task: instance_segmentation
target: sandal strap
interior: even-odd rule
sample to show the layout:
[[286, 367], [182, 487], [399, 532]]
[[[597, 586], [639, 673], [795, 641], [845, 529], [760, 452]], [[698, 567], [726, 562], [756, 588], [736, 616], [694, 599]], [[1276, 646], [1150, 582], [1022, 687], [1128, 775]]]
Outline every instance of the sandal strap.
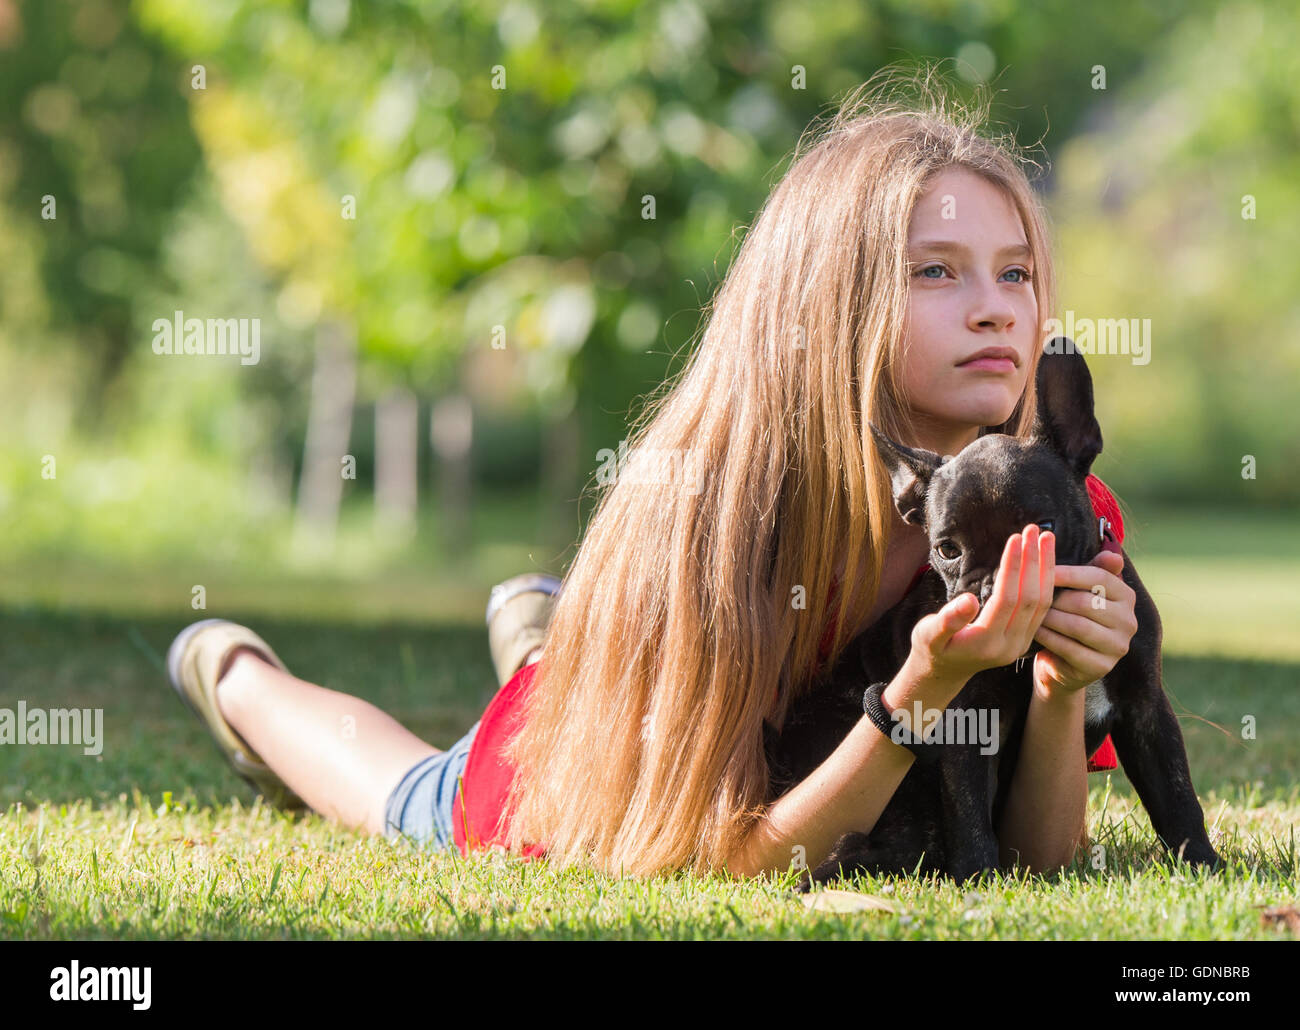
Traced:
[[186, 704], [206, 725], [224, 756], [242, 777], [276, 803], [288, 808], [304, 803], [264, 762], [221, 714], [216, 695], [218, 675], [231, 652], [237, 648], [249, 648], [286, 673], [287, 667], [263, 639], [247, 627], [227, 620], [209, 619], [192, 624], [177, 637], [168, 653], [168, 671], [173, 686]]

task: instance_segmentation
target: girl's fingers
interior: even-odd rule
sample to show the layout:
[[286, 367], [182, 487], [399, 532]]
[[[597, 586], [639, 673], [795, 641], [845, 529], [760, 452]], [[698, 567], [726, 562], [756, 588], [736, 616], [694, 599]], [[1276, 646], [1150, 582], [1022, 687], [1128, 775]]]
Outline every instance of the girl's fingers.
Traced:
[[1008, 633], [1018, 636], [1026, 634], [1035, 623], [1041, 614], [1039, 610], [1040, 584], [1040, 532], [1037, 525], [1030, 525], [1021, 533], [1023, 560], [1020, 575], [1016, 607], [1008, 626]]
[[1062, 589], [1050, 607], [1055, 611], [1079, 615], [1108, 626], [1117, 625], [1123, 606], [1108, 596], [1075, 589]]
[[1081, 566], [1067, 565], [1057, 565], [1054, 586], [1091, 591], [1094, 586], [1103, 585], [1107, 597], [1114, 599], [1122, 595], [1124, 591], [1132, 589], [1117, 575], [1100, 566], [1090, 564]]
[[920, 620], [913, 632], [912, 648], [923, 648], [936, 655], [943, 654], [952, 640], [979, 614], [979, 601], [975, 601], [975, 594], [966, 593], [955, 597], [934, 614]]
[[1000, 633], [1005, 632], [1014, 614], [1019, 592], [1019, 583], [1022, 552], [1022, 536], [1014, 533], [1007, 541], [991, 595], [984, 607], [976, 624], [990, 631]]
[[1034, 638], [1045, 648], [1054, 653], [1071, 666], [1082, 671], [1095, 667], [1096, 655], [1093, 651], [1076, 641], [1046, 626], [1040, 626]]
[[1054, 585], [1055, 575], [1055, 535], [1048, 530], [1039, 536], [1039, 554], [1040, 560], [1037, 603], [1034, 610], [1031, 626], [1038, 627], [1046, 615], [1054, 606], [1055, 589]]
[[1110, 635], [1108, 628], [1085, 616], [1063, 612], [1058, 609], [1051, 609], [1044, 618], [1039, 629], [1045, 627], [1058, 634], [1069, 638], [1087, 649], [1104, 654], [1108, 651], [1107, 645]]
[[1053, 602], [1055, 579], [1055, 536], [1053, 532], [1047, 530], [1040, 538], [1040, 545], [1043, 558], [1040, 568], [1039, 595], [1040, 606], [1050, 608]]
[[946, 604], [937, 614], [938, 627], [928, 644], [935, 653], [944, 649], [956, 633], [968, 625], [979, 611], [979, 606], [974, 594], [964, 593]]

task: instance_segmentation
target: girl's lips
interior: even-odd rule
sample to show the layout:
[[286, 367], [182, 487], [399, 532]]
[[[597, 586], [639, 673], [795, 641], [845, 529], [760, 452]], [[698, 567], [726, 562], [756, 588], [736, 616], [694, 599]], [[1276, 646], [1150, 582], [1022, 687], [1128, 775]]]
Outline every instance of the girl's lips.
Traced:
[[1005, 374], [1014, 372], [1015, 368], [1013, 361], [1007, 358], [979, 358], [956, 366], [963, 369], [1001, 373]]

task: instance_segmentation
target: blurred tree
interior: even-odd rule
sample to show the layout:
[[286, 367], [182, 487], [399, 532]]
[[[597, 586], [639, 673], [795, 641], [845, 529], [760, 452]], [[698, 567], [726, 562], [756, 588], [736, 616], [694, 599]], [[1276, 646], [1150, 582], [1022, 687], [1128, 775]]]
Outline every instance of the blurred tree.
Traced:
[[[230, 212], [245, 227], [259, 256], [305, 308], [356, 324], [367, 397], [401, 384], [428, 395], [455, 391], [469, 361], [477, 379], [495, 379], [500, 404], [537, 404], [554, 443], [617, 444], [636, 399], [662, 384], [698, 324], [697, 313], [725, 269], [737, 226], [753, 217], [799, 130], [837, 95], [905, 53], [950, 55], [968, 83], [995, 77], [1011, 97], [1041, 97], [1041, 105], [1014, 111], [1026, 143], [1043, 134], [1050, 104], [1055, 135], [1065, 134], [1095, 97], [1087, 84], [1096, 61], [1120, 77], [1140, 61], [1145, 44], [1176, 18], [1158, 5], [1132, 7], [1122, 39], [1079, 8], [1058, 1], [1021, 11], [990, 3], [832, 2], [811, 10], [791, 3], [556, 3], [543, 8], [522, 0], [461, 4], [396, 1], [381, 9], [328, 0], [301, 5], [234, 2], [215, 7], [172, 0], [145, 0], [137, 7], [142, 24], [209, 73], [206, 91], [192, 91], [196, 129]], [[1070, 60], [1040, 59], [1069, 38]]]
[[[1081, 318], [1150, 318], [1150, 351], [1141, 365], [1122, 354], [1091, 359], [1116, 488], [1186, 500], [1296, 506], [1300, 501], [1300, 411], [1294, 403], [1300, 375], [1300, 270], [1286, 258], [1300, 213], [1300, 79], [1291, 42], [1300, 30], [1300, 10], [1293, 6], [1243, 1], [1209, 15], [1188, 19], [1153, 48], [1150, 66], [1139, 76], [1119, 84], [1090, 131], [1071, 140], [1061, 153], [1058, 217], [1064, 266], [1062, 302]], [[1243, 478], [1245, 456], [1257, 458], [1254, 478]]]
[[[1150, 368], [1120, 376], [1115, 363], [1095, 365], [1116, 486], [1218, 497], [1232, 455], [1253, 452], [1273, 477], [1250, 496], [1296, 499], [1300, 486], [1273, 471], [1294, 464], [1295, 436], [1279, 393], [1295, 366], [1285, 357], [1294, 292], [1280, 264], [1247, 279], [1245, 258], [1279, 245], [1295, 203], [1295, 108], [1281, 39], [1294, 16], [1259, 5], [1127, 3], [1120, 8], [994, 0], [832, 0], [814, 7], [789, 0], [487, 1], [221, 0], [0, 2], [0, 226], [8, 251], [0, 267], [0, 362], [23, 383], [0, 383], [17, 437], [32, 425], [13, 405], [46, 403], [49, 381], [75, 382], [82, 428], [129, 447], [167, 449], [170, 476], [198, 454], [234, 469], [252, 462], [285, 494], [313, 418], [307, 400], [320, 334], [336, 327], [356, 343], [355, 400], [375, 418], [352, 423], [363, 441], [377, 433], [381, 399], [415, 395], [431, 425], [433, 405], [468, 395], [490, 425], [472, 444], [512, 452], [472, 466], [509, 479], [526, 466], [554, 500], [570, 500], [594, 469], [596, 449], [617, 446], [635, 409], [681, 365], [707, 301], [803, 127], [846, 90], [898, 59], [948, 57], [958, 83], [995, 82], [1001, 118], [1058, 160], [1043, 186], [1062, 189], [1063, 296], [1081, 315], [1153, 315], [1156, 336]], [[146, 349], [151, 318], [170, 305], [261, 315], [270, 330], [258, 370], [164, 368]], [[1158, 246], [1172, 252], [1181, 279], [1138, 295], [1136, 286]], [[1228, 195], [1257, 197], [1258, 218], [1234, 221]], [[541, 426], [545, 444], [518, 443], [518, 425]], [[383, 435], [409, 434], [410, 417], [390, 415]], [[58, 219], [41, 218], [44, 196], [57, 199]], [[1172, 417], [1141, 414], [1152, 399]], [[439, 481], [462, 483], [468, 463]]]
[[[21, 5], [0, 1], [0, 179], [0, 217], [6, 225], [6, 259], [0, 265], [0, 341], [19, 348], [74, 347], [86, 361], [74, 405], [84, 429], [98, 427], [106, 391], [110, 390], [135, 338], [131, 298], [156, 275], [162, 238], [201, 157], [189, 127], [185, 100], [173, 87], [177, 62], [138, 27], [123, 4], [99, 0], [39, 0]], [[25, 280], [25, 266], [36, 269], [36, 276]]]

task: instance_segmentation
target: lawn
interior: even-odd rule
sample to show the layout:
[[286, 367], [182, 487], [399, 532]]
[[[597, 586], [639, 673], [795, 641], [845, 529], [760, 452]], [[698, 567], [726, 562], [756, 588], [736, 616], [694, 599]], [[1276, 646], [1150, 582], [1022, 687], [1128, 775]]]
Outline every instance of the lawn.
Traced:
[[[1122, 772], [1090, 776], [1089, 826], [1106, 855], [1100, 869], [1083, 853], [1077, 866], [1051, 878], [998, 878], [972, 889], [905, 878], [865, 879], [843, 885], [880, 899], [878, 907], [851, 912], [810, 907], [790, 883], [680, 875], [647, 882], [555, 870], [498, 853], [461, 859], [338, 829], [315, 815], [290, 815], [267, 808], [227, 769], [207, 735], [169, 688], [160, 661], [174, 633], [195, 615], [229, 615], [253, 624], [298, 676], [367, 697], [437, 746], [447, 747], [481, 714], [493, 682], [481, 620], [483, 586], [463, 579], [458, 586], [408, 572], [411, 589], [313, 581], [298, 620], [280, 618], [293, 583], [266, 594], [227, 570], [229, 606], [196, 613], [167, 586], [152, 594], [124, 569], [115, 582], [135, 603], [113, 604], [110, 573], [80, 566], [8, 568], [0, 594], [0, 705], [103, 708], [104, 752], [89, 757], [73, 746], [6, 746], [0, 753], [0, 938], [795, 938], [1232, 939], [1289, 936], [1261, 917], [1263, 907], [1297, 902], [1296, 830], [1300, 817], [1300, 751], [1293, 742], [1300, 714], [1295, 594], [1285, 593], [1281, 612], [1270, 584], [1295, 579], [1296, 550], [1223, 554], [1204, 594], [1194, 588], [1208, 560], [1187, 548], [1134, 554], [1167, 622], [1166, 683], [1185, 735], [1195, 784], [1226, 869], [1216, 874], [1190, 874], [1161, 857], [1147, 819]], [[1204, 539], [1185, 513], [1176, 531], [1186, 540]], [[1254, 716], [1255, 740], [1241, 736], [1244, 716]], [[169, 584], [197, 576], [173, 569]], [[1254, 546], [1269, 549], [1267, 531]]]

